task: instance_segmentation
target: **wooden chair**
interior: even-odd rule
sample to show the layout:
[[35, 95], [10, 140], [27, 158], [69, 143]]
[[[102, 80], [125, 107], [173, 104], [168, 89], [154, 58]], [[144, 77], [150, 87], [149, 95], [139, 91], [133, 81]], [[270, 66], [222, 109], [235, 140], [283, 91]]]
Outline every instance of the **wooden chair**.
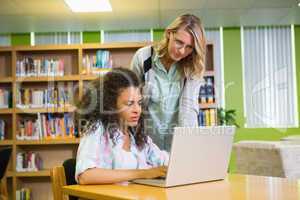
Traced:
[[64, 168], [63, 166], [56, 166], [58, 167], [53, 167], [50, 172], [52, 188], [53, 198], [55, 200], [69, 200], [69, 199], [68, 195], [64, 195], [62, 191], [62, 187], [66, 185], [66, 180]]
[[67, 185], [72, 185], [77, 184], [76, 180], [75, 179], [76, 161], [76, 159], [74, 158], [70, 158], [72, 159], [68, 159], [63, 162], [63, 165], [65, 172], [66, 181]]
[[56, 200], [76, 200], [79, 198], [71, 196], [65, 195], [64, 195], [62, 191], [62, 187], [66, 185], [70, 185], [77, 184], [77, 183], [75, 179], [75, 175], [76, 159], [74, 158], [70, 158], [72, 159], [68, 159], [63, 162], [63, 166], [58, 166], [51, 169], [51, 179], [53, 194], [53, 199]]
[[1, 179], [0, 186], [0, 200], [8, 200], [7, 184], [6, 177], [4, 177]]

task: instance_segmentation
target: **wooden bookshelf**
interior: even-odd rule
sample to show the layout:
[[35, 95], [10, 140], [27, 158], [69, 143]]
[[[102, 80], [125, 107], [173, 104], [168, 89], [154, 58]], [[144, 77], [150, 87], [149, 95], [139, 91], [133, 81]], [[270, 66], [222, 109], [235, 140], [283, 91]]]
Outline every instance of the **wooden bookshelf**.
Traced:
[[206, 64], [205, 68], [206, 70], [203, 75], [204, 77], [204, 83], [201, 87], [199, 93], [199, 107], [200, 111], [198, 120], [200, 124], [200, 126], [213, 126], [217, 125], [217, 110], [219, 103], [217, 98], [216, 97], [216, 81], [215, 83], [216, 72], [214, 64], [214, 55], [213, 57], [214, 46], [212, 43], [208, 43], [206, 47]]
[[210, 71], [206, 71], [204, 72], [204, 76], [215, 76], [215, 72], [211, 70]]
[[203, 103], [199, 104], [200, 108], [203, 109], [216, 108], [217, 106], [217, 104], [215, 103], [208, 103], [202, 104]]
[[18, 145], [56, 145], [61, 144], [59, 145], [70, 144], [79, 144], [80, 140], [79, 138], [68, 138], [60, 139], [54, 138], [56, 139], [52, 139], [36, 140], [16, 140], [15, 144], [16, 143]]
[[15, 141], [11, 140], [7, 139], [9, 140], [0, 140], [0, 146], [6, 146], [13, 145], [13, 142]]
[[65, 107], [58, 107], [50, 108], [52, 107], [46, 108], [16, 108], [16, 113], [58, 113], [73, 112], [77, 109], [76, 108], [75, 106], [69, 106]]
[[136, 49], [152, 44], [149, 42], [117, 42], [113, 43], [105, 43], [100, 45], [95, 43], [87, 44], [83, 45], [82, 48], [83, 50], [98, 49], [111, 49], [109, 50], [117, 49], [121, 49], [125, 50], [132, 49]]
[[7, 171], [6, 173], [6, 177], [8, 177], [9, 178], [14, 176], [14, 172], [12, 171]]
[[78, 81], [80, 80], [80, 76], [78, 75], [68, 75], [64, 76], [49, 76], [33, 77], [18, 77], [16, 78], [16, 82], [43, 82], [60, 81]]
[[[19, 132], [18, 128], [18, 120], [28, 117], [36, 117], [38, 113], [51, 113], [59, 115], [76, 112], [75, 104], [70, 106], [63, 106], [52, 108], [21, 108], [17, 107], [17, 92], [22, 88], [42, 89], [62, 82], [68, 84], [73, 82], [74, 93], [74, 97], [77, 101], [82, 95], [84, 90], [84, 85], [98, 77], [98, 74], [87, 74], [83, 65], [83, 56], [89, 54], [94, 54], [101, 49], [110, 51], [113, 59], [113, 67], [129, 67], [131, 59], [137, 49], [149, 44], [150, 43], [112, 43], [108, 44], [94, 44], [72, 45], [50, 45], [26, 46], [0, 47], [0, 88], [5, 87], [11, 89], [12, 93], [12, 108], [4, 109], [0, 109], [0, 119], [2, 119], [7, 123], [6, 127], [7, 139], [0, 141], [0, 149], [10, 145], [13, 149], [12, 156], [9, 165], [7, 175], [9, 178], [8, 188], [11, 193], [10, 199], [15, 199], [15, 191], [24, 187], [32, 187], [33, 199], [52, 199], [52, 193], [50, 181], [50, 168], [61, 164], [66, 159], [76, 156], [77, 149], [80, 139], [78, 138], [62, 138], [33, 140], [17, 140], [16, 136]], [[20, 76], [19, 65], [23, 60], [29, 58], [35, 60], [50, 59], [58, 59], [63, 61], [64, 65], [63, 76], [40, 76], [34, 75]], [[16, 159], [17, 153], [26, 151], [38, 152], [43, 161], [44, 165], [44, 169], [36, 172], [16, 172]], [[100, 69], [96, 70], [101, 74], [105, 73], [111, 69]]]
[[0, 80], [2, 80], [1, 83], [4, 82], [10, 82], [13, 80], [11, 79], [13, 75], [12, 70], [12, 52], [10, 48], [3, 47], [5, 48], [0, 48], [3, 50], [0, 50]]
[[0, 114], [12, 114], [13, 113], [13, 109], [9, 108], [0, 108]]
[[14, 173], [16, 177], [50, 177], [50, 170], [39, 170], [41, 171], [25, 172], [16, 172]]
[[98, 75], [94, 75], [91, 74], [87, 75], [83, 75], [81, 76], [81, 80], [85, 81], [89, 81], [94, 80], [100, 76]]
[[97, 73], [93, 74], [85, 74], [87, 73], [83, 71], [81, 75], [81, 80], [93, 80], [110, 71], [112, 70], [110, 69], [101, 69], [97, 70]]
[[13, 79], [12, 77], [0, 77], [0, 83], [11, 83]]

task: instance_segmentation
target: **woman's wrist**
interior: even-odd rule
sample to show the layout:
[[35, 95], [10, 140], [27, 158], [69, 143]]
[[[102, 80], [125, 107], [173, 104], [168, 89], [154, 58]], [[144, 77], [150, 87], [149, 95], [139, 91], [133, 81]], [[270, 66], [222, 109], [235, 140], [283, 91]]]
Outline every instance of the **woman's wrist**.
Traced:
[[146, 170], [147, 169], [140, 169], [135, 171], [137, 172], [135, 173], [134, 174], [134, 179], [138, 179], [145, 178]]

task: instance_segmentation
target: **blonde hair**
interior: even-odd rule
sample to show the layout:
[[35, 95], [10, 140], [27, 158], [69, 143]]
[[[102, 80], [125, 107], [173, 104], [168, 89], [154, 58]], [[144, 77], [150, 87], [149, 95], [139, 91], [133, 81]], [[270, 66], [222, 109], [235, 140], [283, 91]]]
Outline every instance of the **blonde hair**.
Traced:
[[163, 39], [158, 43], [154, 47], [159, 56], [164, 56], [168, 51], [169, 38], [168, 33], [171, 32], [177, 32], [180, 28], [190, 33], [194, 40], [194, 49], [192, 53], [178, 62], [178, 64], [183, 67], [180, 68], [185, 77], [193, 76], [194, 77], [201, 78], [205, 69], [206, 40], [204, 33], [204, 29], [202, 25], [201, 20], [197, 17], [193, 15], [189, 14], [185, 14], [178, 17], [166, 28]]

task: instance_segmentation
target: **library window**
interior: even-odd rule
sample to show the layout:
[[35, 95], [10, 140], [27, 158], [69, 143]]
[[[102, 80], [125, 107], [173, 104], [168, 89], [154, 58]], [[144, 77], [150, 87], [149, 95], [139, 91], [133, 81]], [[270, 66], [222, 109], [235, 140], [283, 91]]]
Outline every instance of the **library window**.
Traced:
[[11, 44], [11, 39], [9, 34], [1, 34], [0, 37], [0, 46], [10, 46]]
[[80, 32], [55, 32], [51, 33], [35, 33], [34, 42], [35, 45], [39, 45], [54, 44], [80, 44], [81, 42], [81, 36]]
[[297, 112], [298, 114], [297, 102], [296, 81], [295, 62], [294, 51], [293, 26], [278, 26], [274, 27], [242, 27], [242, 38], [243, 64], [244, 88], [244, 106], [246, 121], [246, 127], [251, 128], [264, 128], [268, 127], [281, 128], [296, 127], [298, 124]]
[[104, 31], [104, 36], [103, 41], [104, 43], [117, 42], [147, 42], [151, 41], [151, 35], [150, 30], [131, 30], [127, 31]]

